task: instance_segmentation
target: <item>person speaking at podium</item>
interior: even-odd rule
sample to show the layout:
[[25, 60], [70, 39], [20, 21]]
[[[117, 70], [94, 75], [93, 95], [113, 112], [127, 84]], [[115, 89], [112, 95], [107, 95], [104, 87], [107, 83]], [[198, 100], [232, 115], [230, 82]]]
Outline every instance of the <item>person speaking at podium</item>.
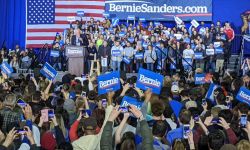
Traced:
[[73, 41], [71, 41], [72, 45], [78, 46], [82, 46], [87, 47], [89, 44], [86, 34], [82, 33], [82, 32], [79, 28], [75, 30], [75, 36], [74, 34], [71, 40]]

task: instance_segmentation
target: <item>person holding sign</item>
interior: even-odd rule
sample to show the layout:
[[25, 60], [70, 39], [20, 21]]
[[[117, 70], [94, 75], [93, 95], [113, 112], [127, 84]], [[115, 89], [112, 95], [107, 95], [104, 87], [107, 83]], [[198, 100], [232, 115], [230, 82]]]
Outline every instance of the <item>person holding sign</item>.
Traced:
[[214, 72], [215, 70], [215, 58], [214, 54], [215, 55], [214, 51], [215, 51], [213, 44], [214, 43], [211, 43], [206, 50], [206, 72]]
[[155, 51], [152, 46], [153, 45], [148, 45], [147, 49], [144, 54], [144, 61], [147, 65], [147, 69], [153, 71], [154, 71], [154, 64], [157, 58], [156, 52]]
[[134, 48], [132, 47], [130, 42], [128, 41], [126, 41], [126, 47], [124, 49], [123, 55], [124, 59], [127, 59], [125, 60], [124, 61], [124, 71], [125, 69], [127, 73], [131, 73], [133, 70], [133, 62], [132, 64], [133, 60]]
[[115, 44], [111, 49], [111, 56], [112, 54], [111, 58], [112, 62], [112, 67], [113, 71], [117, 70], [120, 71], [120, 65], [122, 60], [123, 48], [120, 44], [120, 41], [116, 41]]
[[103, 45], [100, 46], [98, 51], [99, 57], [100, 61], [101, 59], [102, 72], [106, 72], [108, 69], [109, 63], [110, 65], [111, 48], [112, 47], [108, 46], [108, 43], [105, 39], [103, 42]]
[[204, 58], [205, 54], [205, 46], [199, 42], [197, 40], [197, 44], [194, 50], [195, 50], [195, 67], [198, 68], [202, 68], [200, 69], [204, 70], [204, 66], [205, 62], [203, 58]]
[[143, 60], [144, 56], [143, 56], [144, 54], [144, 50], [141, 44], [142, 43], [138, 43], [136, 47], [135, 60], [136, 65], [136, 69], [138, 72], [139, 68], [143, 67]]
[[223, 42], [222, 41], [218, 42], [221, 44], [216, 47], [215, 46], [214, 44], [215, 49], [216, 53], [216, 67], [215, 72], [223, 73], [223, 69], [225, 57], [224, 54], [225, 47]]
[[189, 71], [193, 70], [192, 69], [190, 65], [191, 65], [193, 64], [194, 54], [193, 48], [192, 50], [189, 43], [186, 47], [186, 48], [183, 52], [183, 58], [186, 60], [182, 60], [182, 65], [183, 63], [184, 70]]

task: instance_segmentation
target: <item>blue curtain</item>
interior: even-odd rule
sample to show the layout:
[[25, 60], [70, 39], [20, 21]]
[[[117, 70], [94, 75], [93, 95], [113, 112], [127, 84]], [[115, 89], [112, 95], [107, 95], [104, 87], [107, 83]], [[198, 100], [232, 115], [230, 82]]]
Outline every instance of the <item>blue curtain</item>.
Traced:
[[25, 41], [26, 21], [26, 13], [25, 15], [26, 7], [26, 0], [0, 0], [0, 48], [5, 45], [9, 50], [9, 48], [13, 49], [14, 48], [16, 44], [19, 44], [23, 49], [25, 46]]

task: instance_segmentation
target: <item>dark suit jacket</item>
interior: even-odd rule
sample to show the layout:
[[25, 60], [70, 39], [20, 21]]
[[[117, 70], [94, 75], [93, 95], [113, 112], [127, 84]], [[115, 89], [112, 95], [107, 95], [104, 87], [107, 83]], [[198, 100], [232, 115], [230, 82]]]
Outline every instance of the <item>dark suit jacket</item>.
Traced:
[[[86, 46], [86, 48], [89, 44], [86, 34], [81, 34], [80, 36], [83, 40], [84, 41], [80, 41], [80, 46]], [[76, 35], [73, 35], [71, 41], [72, 45], [76, 45], [77, 41], [76, 40]]]

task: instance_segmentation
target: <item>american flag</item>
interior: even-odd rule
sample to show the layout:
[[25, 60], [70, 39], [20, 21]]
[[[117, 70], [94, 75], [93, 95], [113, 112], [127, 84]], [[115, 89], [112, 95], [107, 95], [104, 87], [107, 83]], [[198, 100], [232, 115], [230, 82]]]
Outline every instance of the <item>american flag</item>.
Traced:
[[82, 21], [90, 20], [91, 16], [96, 20], [103, 20], [103, 14], [105, 10], [105, 0], [27, 0], [27, 9], [26, 14], [27, 18], [26, 25], [26, 47], [29, 48], [33, 47], [34, 48], [38, 48], [42, 47], [45, 43], [52, 44], [57, 32], [62, 33], [65, 29], [70, 27], [68, 20], [67, 22], [67, 17], [75, 16], [77, 20], [80, 20], [80, 17], [76, 17], [76, 11], [84, 11], [85, 14]]

